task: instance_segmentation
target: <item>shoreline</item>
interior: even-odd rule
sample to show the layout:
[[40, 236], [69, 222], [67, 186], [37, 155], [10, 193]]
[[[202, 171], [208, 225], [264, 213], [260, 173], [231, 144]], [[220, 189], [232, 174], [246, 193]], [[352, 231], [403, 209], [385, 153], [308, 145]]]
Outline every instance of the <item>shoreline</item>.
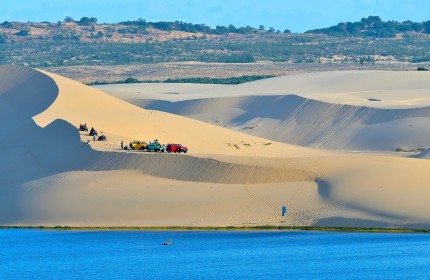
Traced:
[[430, 229], [418, 229], [396, 228], [374, 228], [356, 227], [358, 228], [350, 227], [337, 227], [291, 226], [255, 226], [251, 227], [241, 226], [213, 227], [175, 227], [177, 226], [169, 227], [144, 227], [110, 226], [93, 226], [95, 227], [87, 226], [10, 226], [0, 226], [0, 229], [28, 229], [51, 230], [78, 230], [82, 231], [89, 230], [118, 231], [134, 230], [139, 231], [304, 231], [337, 232], [351, 232], [374, 233], [430, 233]]

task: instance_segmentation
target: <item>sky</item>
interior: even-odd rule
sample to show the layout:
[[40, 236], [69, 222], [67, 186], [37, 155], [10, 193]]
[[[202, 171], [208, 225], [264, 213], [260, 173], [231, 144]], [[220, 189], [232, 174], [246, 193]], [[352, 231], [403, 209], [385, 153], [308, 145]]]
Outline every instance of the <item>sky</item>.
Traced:
[[0, 0], [0, 22], [7, 21], [28, 21], [39, 22], [43, 21], [56, 22], [69, 16], [77, 20], [84, 16], [97, 18], [99, 23], [105, 22], [112, 23], [141, 18], [150, 21], [173, 21], [177, 20], [196, 24], [203, 23], [212, 27], [232, 24], [238, 27], [247, 26], [258, 27], [262, 25], [267, 29], [271, 27], [283, 31], [287, 28], [293, 32], [303, 32], [308, 30], [332, 26], [340, 22], [357, 21], [370, 15], [379, 16], [385, 21], [390, 20], [402, 21], [409, 20], [420, 22], [430, 20], [430, 0], [216, 0], [212, 1], [204, 0], [36, 0]]

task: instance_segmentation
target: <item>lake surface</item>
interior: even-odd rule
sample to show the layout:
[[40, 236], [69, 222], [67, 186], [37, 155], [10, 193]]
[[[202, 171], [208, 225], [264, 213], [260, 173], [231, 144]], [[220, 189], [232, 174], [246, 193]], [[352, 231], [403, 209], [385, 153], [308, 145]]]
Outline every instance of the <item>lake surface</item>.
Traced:
[[[345, 233], [323, 232], [285, 232], [229, 231], [69, 231], [0, 229], [0, 279], [238, 279], [408, 279], [430, 279], [430, 234]], [[168, 247], [161, 244], [171, 238], [174, 243]]]

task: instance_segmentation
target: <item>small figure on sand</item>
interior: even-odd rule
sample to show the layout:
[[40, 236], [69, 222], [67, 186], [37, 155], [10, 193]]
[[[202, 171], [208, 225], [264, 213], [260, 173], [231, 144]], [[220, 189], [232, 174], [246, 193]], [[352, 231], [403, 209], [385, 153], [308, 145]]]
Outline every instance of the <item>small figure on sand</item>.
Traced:
[[79, 131], [88, 131], [87, 124], [86, 123], [84, 124], [80, 124], [79, 129]]
[[123, 141], [121, 141], [121, 149], [123, 149], [124, 148]]

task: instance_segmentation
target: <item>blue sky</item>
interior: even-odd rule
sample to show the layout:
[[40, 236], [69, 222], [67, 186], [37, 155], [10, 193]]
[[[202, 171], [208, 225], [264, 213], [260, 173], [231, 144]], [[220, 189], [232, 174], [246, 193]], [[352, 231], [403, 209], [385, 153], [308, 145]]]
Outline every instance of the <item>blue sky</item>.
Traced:
[[69, 16], [79, 20], [82, 16], [96, 17], [99, 22], [116, 22], [141, 18], [151, 21], [169, 21], [180, 20], [193, 23], [204, 23], [211, 26], [233, 24], [237, 27], [249, 25], [257, 28], [261, 24], [268, 28], [273, 27], [282, 31], [287, 28], [294, 32], [301, 32], [311, 29], [326, 27], [347, 21], [357, 21], [370, 15], [378, 15], [384, 20], [394, 20], [401, 21], [410, 20], [422, 22], [430, 19], [430, 0], [259, 0], [215, 0], [211, 1], [199, 0], [63, 0], [0, 0], [0, 22], [6, 21], [46, 21], [55, 22]]

